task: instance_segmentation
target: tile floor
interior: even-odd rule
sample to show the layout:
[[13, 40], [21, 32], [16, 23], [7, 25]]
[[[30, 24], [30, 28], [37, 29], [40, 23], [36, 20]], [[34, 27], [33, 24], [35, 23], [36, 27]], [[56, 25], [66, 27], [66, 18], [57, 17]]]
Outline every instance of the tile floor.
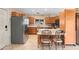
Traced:
[[[10, 44], [12, 45], [8, 48], [4, 48], [4, 50], [41, 50], [41, 48], [38, 48], [37, 45], [37, 35], [28, 35], [28, 39], [25, 44]], [[79, 50], [79, 45], [75, 45], [77, 46], [64, 46], [66, 47], [62, 50], [73, 50]], [[47, 50], [50, 49], [46, 47], [43, 49]], [[55, 50], [54, 45], [51, 50]], [[63, 49], [62, 48], [58, 48], [58, 50], [61, 50]]]

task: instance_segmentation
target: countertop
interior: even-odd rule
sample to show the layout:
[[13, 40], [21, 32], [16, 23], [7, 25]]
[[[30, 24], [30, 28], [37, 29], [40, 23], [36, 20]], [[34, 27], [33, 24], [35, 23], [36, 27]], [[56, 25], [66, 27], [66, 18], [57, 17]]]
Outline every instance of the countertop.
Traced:
[[55, 35], [55, 32], [58, 30], [60, 30], [60, 28], [56, 29], [38, 29], [37, 35], [38, 34], [39, 35], [41, 35], [42, 31], [45, 30], [50, 30], [52, 33], [52, 35]]
[[48, 25], [43, 24], [45, 25], [41, 25], [31, 24], [32, 25], [28, 25], [28, 27], [52, 27]]

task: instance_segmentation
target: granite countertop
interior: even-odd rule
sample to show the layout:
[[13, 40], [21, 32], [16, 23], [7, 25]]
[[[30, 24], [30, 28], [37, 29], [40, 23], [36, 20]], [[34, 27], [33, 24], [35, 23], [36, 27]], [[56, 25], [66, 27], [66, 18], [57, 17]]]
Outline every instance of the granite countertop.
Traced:
[[43, 30], [50, 30], [52, 33], [52, 35], [55, 35], [55, 33], [57, 30], [61, 30], [59, 28], [57, 29], [38, 29], [38, 30], [37, 34], [40, 35], [41, 35]]
[[52, 26], [45, 25], [41, 25], [31, 24], [27, 26], [30, 27], [50, 27]]

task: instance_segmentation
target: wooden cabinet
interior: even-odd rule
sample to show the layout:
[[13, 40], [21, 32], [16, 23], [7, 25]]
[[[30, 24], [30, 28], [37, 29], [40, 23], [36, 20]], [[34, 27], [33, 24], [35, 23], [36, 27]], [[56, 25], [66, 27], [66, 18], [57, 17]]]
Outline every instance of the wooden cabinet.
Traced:
[[46, 17], [45, 19], [45, 23], [48, 24], [53, 23], [54, 22], [53, 17]]
[[24, 16], [25, 14], [19, 12], [13, 11], [11, 14], [11, 16]]
[[50, 22], [50, 17], [46, 17], [45, 20], [45, 24], [49, 24]]
[[46, 17], [45, 20], [45, 24], [49, 24], [55, 22], [55, 20], [59, 19], [58, 16], [54, 16], [56, 17]]
[[37, 27], [28, 27], [28, 34], [36, 34], [37, 32]]
[[34, 17], [28, 17], [29, 19], [29, 24], [34, 24]]
[[65, 31], [65, 12], [63, 11], [59, 13], [60, 24], [60, 28]]

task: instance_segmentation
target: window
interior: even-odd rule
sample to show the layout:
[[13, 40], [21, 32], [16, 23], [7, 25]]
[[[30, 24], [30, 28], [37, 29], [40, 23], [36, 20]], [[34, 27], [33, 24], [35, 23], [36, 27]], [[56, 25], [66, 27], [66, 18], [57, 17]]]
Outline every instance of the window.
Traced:
[[35, 24], [41, 25], [39, 24], [44, 24], [44, 20], [42, 19], [37, 19], [35, 20]]

